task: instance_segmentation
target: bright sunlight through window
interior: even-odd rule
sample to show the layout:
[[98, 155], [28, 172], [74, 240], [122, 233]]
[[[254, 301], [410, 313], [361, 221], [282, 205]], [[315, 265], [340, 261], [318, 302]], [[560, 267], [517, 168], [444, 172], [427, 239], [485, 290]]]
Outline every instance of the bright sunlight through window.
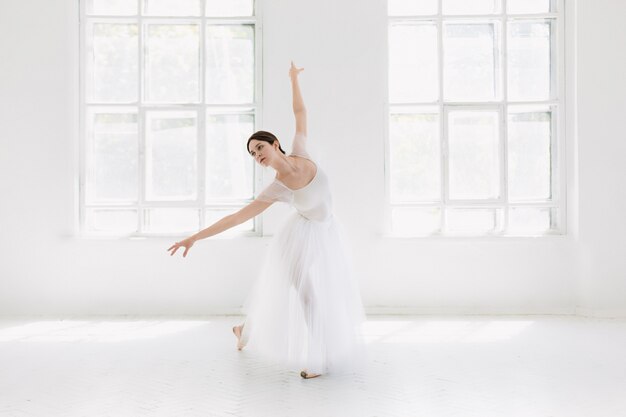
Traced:
[[388, 57], [389, 116], [388, 121], [388, 182], [391, 231], [396, 236], [540, 236], [564, 233], [565, 188], [563, 140], [563, 6], [560, 0], [482, 0], [478, 1], [434, 0], [425, 1], [389, 0]]
[[[218, 218], [238, 210], [253, 199], [254, 166], [245, 149], [245, 141], [254, 131], [260, 92], [258, 80], [260, 46], [253, 0], [144, 0], [128, 1], [106, 0], [81, 0], [81, 133], [80, 224], [84, 234], [127, 236], [186, 234], [208, 226]], [[237, 233], [252, 232], [255, 223], [253, 219], [231, 229]]]

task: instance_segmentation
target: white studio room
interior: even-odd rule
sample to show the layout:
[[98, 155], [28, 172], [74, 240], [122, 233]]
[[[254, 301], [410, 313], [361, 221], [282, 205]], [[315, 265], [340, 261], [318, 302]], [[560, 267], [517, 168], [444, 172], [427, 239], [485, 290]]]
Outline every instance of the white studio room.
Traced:
[[0, 0], [0, 416], [319, 417], [447, 416], [474, 417], [626, 417], [626, 192], [626, 116], [626, 2], [618, 0]]

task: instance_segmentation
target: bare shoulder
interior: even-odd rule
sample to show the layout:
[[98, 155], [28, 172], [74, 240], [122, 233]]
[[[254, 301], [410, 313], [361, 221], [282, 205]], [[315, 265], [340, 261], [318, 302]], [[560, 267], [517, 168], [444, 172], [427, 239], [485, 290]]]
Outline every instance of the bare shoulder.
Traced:
[[295, 155], [288, 155], [287, 157], [294, 161], [297, 167], [297, 171], [300, 172], [315, 171], [316, 167], [316, 164], [312, 161], [307, 158], [301, 156]]
[[282, 182], [290, 188], [298, 188], [303, 185], [307, 184], [316, 173], [317, 167], [315, 163], [306, 158], [295, 155], [289, 155], [288, 157], [295, 163], [297, 168], [294, 174], [281, 177], [276, 173], [275, 179], [276, 179]]

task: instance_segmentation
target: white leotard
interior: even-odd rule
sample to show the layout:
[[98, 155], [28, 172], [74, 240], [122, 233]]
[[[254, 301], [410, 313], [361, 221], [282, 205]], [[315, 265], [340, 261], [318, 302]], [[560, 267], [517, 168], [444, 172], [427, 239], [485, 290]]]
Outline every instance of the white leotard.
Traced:
[[291, 155], [302, 157], [311, 160], [316, 166], [316, 173], [312, 180], [302, 188], [296, 189], [291, 189], [279, 180], [275, 179], [258, 195], [257, 199], [262, 201], [273, 202], [279, 201], [287, 203], [291, 205], [303, 216], [310, 220], [325, 221], [332, 215], [332, 199], [327, 176], [318, 164], [312, 160], [306, 149], [306, 137], [302, 134], [295, 134]]

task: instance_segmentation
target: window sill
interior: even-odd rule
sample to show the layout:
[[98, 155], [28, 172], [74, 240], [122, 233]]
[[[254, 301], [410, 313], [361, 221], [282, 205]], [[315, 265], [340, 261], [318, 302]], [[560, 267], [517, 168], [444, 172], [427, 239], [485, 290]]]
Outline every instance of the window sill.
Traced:
[[383, 233], [378, 236], [383, 239], [392, 240], [423, 241], [501, 241], [521, 241], [525, 242], [534, 241], [574, 241], [575, 237], [571, 234], [560, 233], [537, 235], [507, 235], [503, 234], [499, 235], [469, 235], [454, 234], [444, 235], [440, 234], [436, 235], [401, 235], [389, 233]]
[[[183, 234], [167, 233], [137, 234], [127, 235], [109, 234], [87, 233], [81, 233], [71, 236], [73, 238], [79, 240], [125, 240], [132, 241], [168, 239], [181, 240], [190, 236], [196, 232], [191, 232]], [[224, 233], [209, 237], [201, 240], [230, 240], [242, 238], [264, 238], [271, 237], [269, 234], [264, 236], [256, 232], [237, 232], [235, 233]]]

